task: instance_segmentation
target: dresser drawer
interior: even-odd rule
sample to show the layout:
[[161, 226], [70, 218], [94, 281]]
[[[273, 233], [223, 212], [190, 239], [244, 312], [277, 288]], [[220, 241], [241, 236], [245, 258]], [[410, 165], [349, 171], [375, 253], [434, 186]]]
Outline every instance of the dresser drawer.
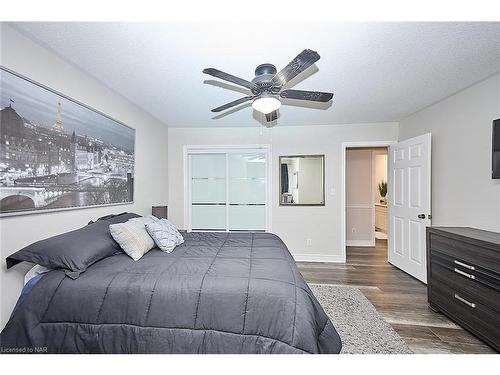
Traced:
[[433, 257], [431, 264], [431, 288], [435, 287], [436, 283], [448, 286], [459, 293], [463, 293], [474, 296], [475, 300], [498, 314], [500, 320], [500, 281], [493, 279], [473, 270], [465, 269], [447, 259], [437, 257]]
[[429, 296], [432, 305], [454, 319], [454, 320], [480, 337], [498, 350], [500, 350], [500, 319], [499, 310], [495, 311], [488, 306], [486, 306], [480, 302], [476, 295], [472, 294], [463, 290], [458, 290], [444, 283], [440, 280], [431, 279], [432, 285]]
[[488, 247], [484, 247], [476, 245], [463, 241], [444, 236], [434, 233], [430, 233], [428, 243], [431, 256], [434, 250], [454, 258], [459, 259], [468, 264], [478, 266], [492, 273], [500, 274], [500, 264], [499, 249], [495, 249]]
[[500, 274], [484, 268], [475, 264], [468, 263], [464, 260], [458, 257], [452, 257], [438, 251], [433, 251], [430, 255], [430, 264], [436, 262], [449, 270], [466, 278], [467, 279], [472, 280], [489, 287], [500, 293]]

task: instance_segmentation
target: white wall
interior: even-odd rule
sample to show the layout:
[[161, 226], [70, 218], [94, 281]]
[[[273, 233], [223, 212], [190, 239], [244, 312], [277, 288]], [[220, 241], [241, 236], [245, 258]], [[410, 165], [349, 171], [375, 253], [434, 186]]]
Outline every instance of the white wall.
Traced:
[[500, 232], [500, 180], [491, 180], [492, 121], [500, 117], [500, 75], [496, 75], [412, 115], [400, 122], [399, 140], [403, 140], [429, 132], [432, 134], [432, 225], [469, 226]]
[[[393, 141], [397, 139], [398, 123], [385, 123], [383, 124], [359, 124], [328, 126], [311, 126], [275, 127], [268, 130], [256, 125], [252, 128], [169, 128], [168, 164], [169, 176], [169, 217], [178, 227], [184, 227], [183, 145], [221, 145], [272, 144], [272, 231], [282, 237], [292, 253], [298, 260], [343, 261], [341, 242], [341, 216], [344, 211], [341, 205], [342, 142], [371, 141]], [[279, 156], [297, 154], [324, 154], [326, 175], [325, 184], [326, 194], [324, 207], [301, 207], [279, 206]], [[311, 239], [311, 246], [306, 246], [306, 239]]]
[[346, 246], [374, 246], [374, 221], [373, 168], [373, 151], [370, 149], [348, 149], [346, 152], [346, 172], [345, 176], [346, 188]]
[[148, 214], [153, 204], [167, 204], [168, 189], [167, 176], [167, 127], [114, 92], [105, 87], [88, 75], [62, 60], [55, 54], [39, 46], [4, 24], [0, 28], [1, 52], [0, 56], [2, 65], [97, 109], [123, 122], [136, 129], [134, 204], [20, 216], [0, 218], [1, 284], [0, 288], [1, 294], [1, 327], [3, 328], [20, 293], [26, 265], [18, 265], [6, 271], [5, 260], [7, 256], [34, 241], [83, 226], [90, 220], [107, 214], [127, 211]]

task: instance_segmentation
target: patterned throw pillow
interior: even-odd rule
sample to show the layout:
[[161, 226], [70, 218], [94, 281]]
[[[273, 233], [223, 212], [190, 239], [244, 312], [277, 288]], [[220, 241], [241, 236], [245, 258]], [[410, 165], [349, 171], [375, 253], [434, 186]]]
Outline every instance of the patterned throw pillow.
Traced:
[[163, 251], [169, 253], [173, 251], [176, 246], [181, 244], [185, 241], [182, 236], [177, 229], [171, 222], [166, 219], [161, 219], [154, 218], [152, 222], [145, 223], [146, 229], [149, 234], [153, 239], [157, 246]]
[[137, 261], [150, 250], [156, 246], [153, 240], [146, 230], [145, 225], [146, 224], [153, 221], [149, 219], [140, 217], [128, 220], [127, 222], [114, 224], [109, 225], [110, 232], [113, 238], [120, 246], [133, 260]]
[[171, 231], [173, 231], [175, 235], [176, 241], [176, 246], [180, 245], [180, 244], [184, 243], [184, 238], [173, 223], [166, 219], [161, 219], [160, 221], [165, 225], [169, 227]]

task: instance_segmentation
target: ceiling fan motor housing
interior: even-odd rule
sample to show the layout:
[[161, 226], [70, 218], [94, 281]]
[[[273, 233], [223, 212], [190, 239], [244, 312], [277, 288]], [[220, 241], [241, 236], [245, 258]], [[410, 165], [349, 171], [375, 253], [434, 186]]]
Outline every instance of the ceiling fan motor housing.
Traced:
[[272, 64], [268, 63], [264, 63], [256, 67], [255, 72], [255, 78], [251, 80], [253, 84], [254, 83], [259, 87], [251, 91], [256, 95], [266, 92], [273, 92], [274, 95], [276, 90], [272, 91], [274, 85], [271, 82], [277, 71], [276, 67]]
[[268, 63], [265, 63], [260, 65], [255, 69], [255, 73], [256, 77], [261, 75], [266, 74], [274, 76], [275, 75], [277, 71], [276, 67], [272, 64]]

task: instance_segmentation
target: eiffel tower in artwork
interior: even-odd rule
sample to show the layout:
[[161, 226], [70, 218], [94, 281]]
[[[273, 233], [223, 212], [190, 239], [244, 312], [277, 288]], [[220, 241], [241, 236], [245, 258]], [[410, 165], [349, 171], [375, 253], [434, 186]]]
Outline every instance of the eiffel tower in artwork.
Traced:
[[53, 128], [55, 130], [59, 132], [63, 132], [64, 131], [62, 123], [61, 107], [61, 103], [59, 102], [58, 101], [57, 114], [56, 112], [55, 122]]

